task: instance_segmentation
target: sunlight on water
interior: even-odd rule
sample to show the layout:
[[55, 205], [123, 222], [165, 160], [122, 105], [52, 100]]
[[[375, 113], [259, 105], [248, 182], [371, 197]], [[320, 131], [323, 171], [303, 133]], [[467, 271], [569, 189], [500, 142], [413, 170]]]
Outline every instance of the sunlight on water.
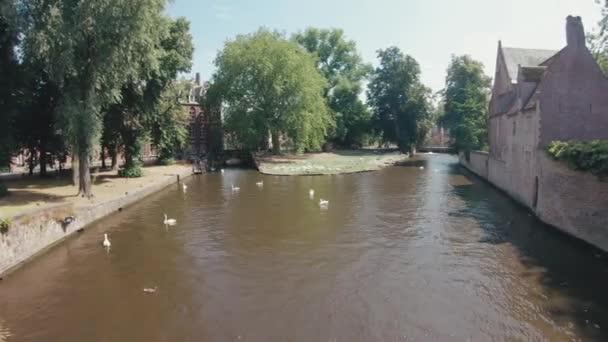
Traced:
[[11, 335], [10, 331], [5, 326], [3, 320], [0, 320], [0, 342], [4, 342], [8, 340], [8, 339]]

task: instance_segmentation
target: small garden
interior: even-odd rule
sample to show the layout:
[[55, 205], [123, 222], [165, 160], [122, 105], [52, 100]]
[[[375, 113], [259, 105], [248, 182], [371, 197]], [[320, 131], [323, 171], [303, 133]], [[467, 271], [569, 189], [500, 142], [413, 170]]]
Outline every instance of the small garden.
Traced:
[[603, 180], [608, 176], [608, 140], [594, 140], [592, 141], [553, 141], [548, 145], [547, 150], [548, 154], [554, 159], [566, 162], [572, 169], [576, 170], [589, 172]]

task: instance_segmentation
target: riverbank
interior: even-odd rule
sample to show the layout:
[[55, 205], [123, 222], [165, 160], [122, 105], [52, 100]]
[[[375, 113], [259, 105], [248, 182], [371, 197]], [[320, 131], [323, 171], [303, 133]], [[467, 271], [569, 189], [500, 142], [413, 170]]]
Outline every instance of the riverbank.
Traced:
[[528, 168], [517, 168], [495, 158], [485, 152], [472, 151], [468, 158], [460, 154], [460, 164], [467, 169], [503, 191], [513, 199], [529, 209], [543, 222], [603, 250], [608, 252], [608, 192], [608, 183], [589, 173], [573, 170], [565, 163], [553, 160], [542, 152], [528, 164]]
[[[125, 207], [192, 174], [191, 166], [181, 165], [171, 166], [156, 166], [144, 168], [144, 176], [140, 178], [126, 179], [117, 177], [115, 171], [98, 172], [93, 175], [93, 192], [95, 196], [91, 199], [75, 196], [77, 190], [67, 178], [43, 179], [31, 179], [25, 178], [6, 182], [10, 195], [0, 200], [0, 218], [9, 220], [8, 226], [2, 228], [0, 234], [0, 277], [12, 269], [93, 222]], [[74, 222], [70, 222], [69, 217], [74, 217]]]
[[355, 150], [339, 151], [328, 153], [316, 153], [297, 155], [284, 155], [276, 156], [268, 155], [255, 157], [255, 162], [258, 169], [262, 174], [275, 175], [320, 175], [343, 174], [371, 171], [379, 170], [384, 167], [396, 164], [405, 160], [408, 156], [398, 152], [382, 150], [363, 149], [361, 150]]

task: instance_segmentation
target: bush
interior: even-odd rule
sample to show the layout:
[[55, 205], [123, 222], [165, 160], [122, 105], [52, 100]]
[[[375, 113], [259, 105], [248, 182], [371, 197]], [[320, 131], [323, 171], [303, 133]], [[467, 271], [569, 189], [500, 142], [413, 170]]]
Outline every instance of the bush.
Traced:
[[139, 166], [133, 166], [133, 167], [122, 169], [118, 171], [118, 173], [119, 177], [128, 178], [138, 178], [143, 176], [143, 169]]
[[157, 160], [157, 164], [159, 165], [168, 166], [166, 165], [171, 165], [175, 164], [175, 159], [173, 158], [160, 158]]
[[10, 225], [11, 222], [9, 218], [3, 218], [5, 219], [0, 219], [0, 233], [4, 235], [5, 234], [7, 234], [9, 229]]
[[586, 171], [591, 173], [603, 179], [608, 175], [608, 140], [596, 140], [592, 141], [554, 141], [549, 144], [547, 148], [547, 152], [553, 159], [567, 162], [570, 167], [575, 170]]

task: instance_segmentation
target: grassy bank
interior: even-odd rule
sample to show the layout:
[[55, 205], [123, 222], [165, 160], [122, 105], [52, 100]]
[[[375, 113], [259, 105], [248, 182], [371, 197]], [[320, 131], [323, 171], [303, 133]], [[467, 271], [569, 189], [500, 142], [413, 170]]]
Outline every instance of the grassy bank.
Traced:
[[172, 165], [170, 166], [153, 166], [145, 167], [143, 177], [130, 179], [120, 178], [116, 175], [116, 171], [106, 171], [93, 174], [93, 198], [89, 199], [76, 196], [77, 188], [71, 184], [71, 176], [49, 178], [25, 177], [15, 180], [4, 181], [4, 184], [8, 187], [9, 195], [0, 199], [0, 218], [10, 217], [43, 208], [70, 203], [76, 207], [80, 207], [97, 204], [112, 200], [139, 189], [152, 185], [190, 169], [190, 166], [182, 165]]
[[408, 156], [393, 151], [364, 149], [358, 150], [338, 151], [330, 153], [317, 153], [298, 155], [285, 155], [275, 156], [269, 155], [256, 157], [256, 163], [259, 170], [262, 174], [277, 175], [319, 175], [342, 174], [370, 171], [377, 170], [389, 165], [393, 165], [404, 160]]

